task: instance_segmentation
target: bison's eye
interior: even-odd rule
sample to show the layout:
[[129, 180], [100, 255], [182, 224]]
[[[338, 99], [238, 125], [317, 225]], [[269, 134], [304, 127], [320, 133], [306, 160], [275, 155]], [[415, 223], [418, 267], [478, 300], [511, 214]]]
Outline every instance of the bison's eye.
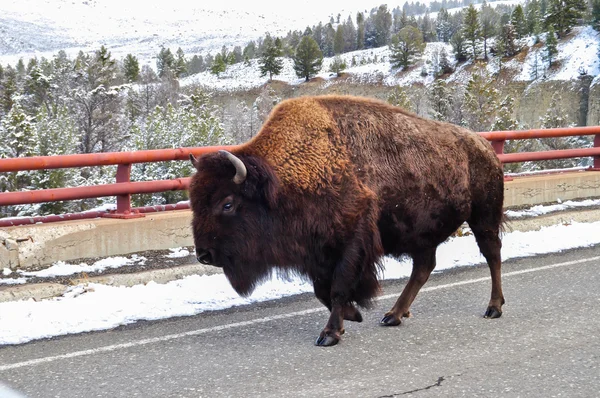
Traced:
[[228, 202], [223, 205], [223, 212], [228, 213], [226, 212], [231, 212], [233, 209], [233, 204], [230, 202]]

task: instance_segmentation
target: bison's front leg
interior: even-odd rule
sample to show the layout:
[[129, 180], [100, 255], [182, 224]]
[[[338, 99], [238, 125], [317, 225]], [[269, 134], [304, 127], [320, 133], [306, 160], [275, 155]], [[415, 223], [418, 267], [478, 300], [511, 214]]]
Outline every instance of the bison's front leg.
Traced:
[[315, 343], [318, 346], [331, 346], [337, 344], [344, 333], [343, 321], [348, 320], [358, 322], [362, 322], [363, 318], [360, 312], [350, 300], [350, 288], [356, 284], [352, 282], [348, 283], [340, 283], [341, 277], [337, 276], [338, 283], [325, 283], [322, 281], [314, 281], [315, 293], [317, 297], [331, 312], [330, 317], [326, 326], [320, 334]]
[[[331, 281], [319, 278], [313, 281], [314, 291], [315, 295], [319, 300], [322, 303], [331, 311], [332, 310], [331, 293]], [[353, 303], [346, 303], [343, 307], [343, 319], [346, 320], [358, 322], [362, 322], [363, 318], [360, 312]], [[343, 335], [343, 329], [342, 332]]]
[[436, 248], [432, 248], [412, 255], [413, 261], [413, 269], [409, 280], [407, 284], [391, 310], [387, 312], [379, 323], [384, 326], [396, 326], [401, 324], [402, 318], [411, 316], [409, 310], [419, 291], [428, 279], [436, 264]]
[[335, 267], [331, 280], [329, 300], [321, 300], [330, 308], [331, 312], [328, 322], [314, 344], [321, 346], [331, 346], [338, 343], [344, 331], [343, 319], [362, 322], [362, 316], [352, 302], [356, 302], [361, 305], [367, 305], [370, 301], [379, 291], [379, 286], [376, 276], [376, 263], [382, 254], [378, 231], [374, 228], [374, 224], [369, 222], [370, 218], [366, 216], [364, 221], [357, 226], [357, 231], [354, 237], [344, 249], [342, 257]]

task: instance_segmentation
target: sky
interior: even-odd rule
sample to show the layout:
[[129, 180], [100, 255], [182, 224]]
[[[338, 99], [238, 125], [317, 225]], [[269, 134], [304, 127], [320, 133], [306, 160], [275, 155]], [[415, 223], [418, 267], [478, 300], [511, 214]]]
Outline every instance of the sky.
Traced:
[[[62, 296], [39, 301], [27, 300], [0, 303], [0, 346], [20, 344], [35, 340], [69, 334], [109, 329], [141, 320], [155, 320], [179, 316], [188, 316], [300, 294], [312, 292], [312, 285], [298, 277], [282, 279], [275, 276], [257, 288], [250, 297], [244, 298], [237, 295], [223, 274], [210, 275], [194, 275], [163, 284], [151, 283], [129, 287], [118, 287], [91, 283], [72, 286]], [[513, 231], [503, 234], [502, 257], [504, 261], [512, 259], [600, 244], [600, 222], [586, 223], [569, 222], [566, 218], [563, 223], [528, 232]], [[0, 279], [4, 283], [25, 283], [28, 277], [48, 277], [122, 267], [135, 262], [143, 262], [145, 258], [138, 256], [123, 257], [119, 256], [101, 260], [93, 265], [58, 262], [45, 271], [12, 273], [9, 269], [2, 270], [9, 279]], [[484, 262], [472, 235], [449, 239], [438, 247], [436, 272], [458, 267], [473, 266]], [[594, 206], [600, 206], [600, 200], [569, 201], [548, 206], [537, 206], [516, 212], [506, 213], [512, 218], [533, 217], [561, 210]], [[380, 280], [397, 279], [409, 276], [412, 264], [410, 259], [398, 260], [387, 256], [384, 260], [385, 270]], [[189, 256], [189, 252], [184, 248], [173, 248], [167, 257]]]

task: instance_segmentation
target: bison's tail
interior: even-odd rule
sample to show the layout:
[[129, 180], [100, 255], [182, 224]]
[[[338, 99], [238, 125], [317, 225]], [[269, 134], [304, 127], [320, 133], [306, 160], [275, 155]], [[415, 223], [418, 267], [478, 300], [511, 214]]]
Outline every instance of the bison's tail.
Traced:
[[512, 230], [509, 220], [506, 214], [506, 213], [503, 212], [499, 227], [500, 234], [501, 238], [506, 232], [511, 232]]
[[352, 293], [352, 301], [356, 302], [357, 305], [364, 308], [372, 308], [373, 306], [375, 297], [379, 295], [381, 291], [381, 287], [377, 277], [378, 271], [383, 268], [379, 261], [368, 269], [364, 270], [358, 283]]

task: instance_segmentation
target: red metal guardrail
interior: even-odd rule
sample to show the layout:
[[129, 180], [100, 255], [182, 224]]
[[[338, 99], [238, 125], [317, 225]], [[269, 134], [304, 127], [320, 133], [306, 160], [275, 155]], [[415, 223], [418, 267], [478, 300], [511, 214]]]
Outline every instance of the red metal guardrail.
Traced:
[[[0, 206], [70, 200], [111, 196], [117, 196], [117, 211], [91, 211], [71, 214], [0, 219], [0, 227], [12, 226], [36, 223], [102, 217], [115, 217], [124, 218], [139, 217], [148, 212], [183, 209], [190, 208], [187, 202], [170, 205], [131, 208], [131, 194], [164, 192], [170, 190], [180, 190], [187, 189], [190, 178], [136, 182], [130, 182], [131, 164], [176, 160], [188, 160], [190, 153], [199, 156], [222, 149], [234, 150], [236, 146], [214, 146], [202, 147], [122, 152], [0, 159], [0, 172], [112, 165], [117, 165], [116, 183], [105, 185], [0, 193]], [[593, 157], [593, 165], [589, 170], [600, 170], [600, 126], [570, 128], [483, 132], [478, 133], [490, 141], [501, 161], [505, 163], [584, 157]], [[594, 147], [588, 148], [504, 154], [503, 149], [505, 141], [510, 140], [578, 136], [595, 135]]]

